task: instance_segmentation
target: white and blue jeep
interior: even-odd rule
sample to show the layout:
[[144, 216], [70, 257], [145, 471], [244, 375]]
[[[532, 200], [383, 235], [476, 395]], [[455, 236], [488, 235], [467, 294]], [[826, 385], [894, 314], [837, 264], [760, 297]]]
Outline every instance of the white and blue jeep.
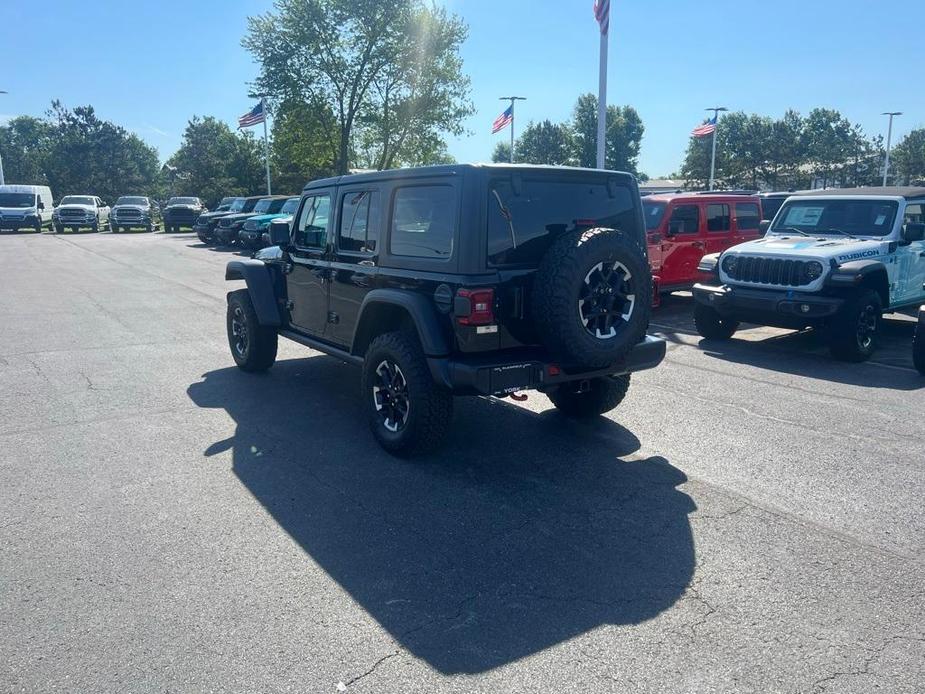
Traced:
[[737, 245], [720, 254], [707, 255], [701, 262], [700, 270], [716, 280], [695, 285], [695, 324], [704, 338], [717, 339], [730, 338], [742, 322], [795, 329], [816, 327], [827, 328], [832, 355], [848, 361], [865, 361], [874, 351], [883, 312], [915, 311], [925, 300], [925, 187], [813, 190], [788, 197], [761, 239]]

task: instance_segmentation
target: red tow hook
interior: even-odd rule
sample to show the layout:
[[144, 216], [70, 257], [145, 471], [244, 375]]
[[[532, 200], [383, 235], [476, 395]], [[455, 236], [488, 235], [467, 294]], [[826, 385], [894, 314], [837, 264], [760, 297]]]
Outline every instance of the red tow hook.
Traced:
[[511, 399], [520, 402], [526, 401], [528, 399], [528, 395], [525, 393], [511, 393], [510, 396]]

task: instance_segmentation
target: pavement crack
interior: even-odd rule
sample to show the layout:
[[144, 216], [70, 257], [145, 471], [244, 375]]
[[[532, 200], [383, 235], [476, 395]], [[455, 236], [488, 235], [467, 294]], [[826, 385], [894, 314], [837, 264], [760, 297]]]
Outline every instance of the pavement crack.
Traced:
[[361, 674], [354, 677], [345, 683], [344, 689], [365, 678], [372, 674], [380, 665], [389, 660], [400, 655], [400, 650], [396, 650], [382, 657], [373, 664], [368, 670]]

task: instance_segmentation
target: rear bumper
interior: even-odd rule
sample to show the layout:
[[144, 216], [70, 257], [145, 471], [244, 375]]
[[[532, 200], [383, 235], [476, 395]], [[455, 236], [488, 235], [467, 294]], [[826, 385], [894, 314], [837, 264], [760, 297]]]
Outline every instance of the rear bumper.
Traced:
[[722, 316], [745, 322], [786, 327], [800, 327], [824, 320], [838, 313], [844, 303], [843, 298], [791, 291], [780, 291], [735, 287], [728, 285], [694, 284], [693, 291], [694, 299], [699, 303], [713, 308]]
[[484, 357], [472, 356], [459, 359], [428, 357], [428, 363], [434, 379], [458, 395], [500, 395], [530, 389], [547, 390], [562, 383], [612, 375], [620, 375], [653, 368], [663, 361], [666, 351], [666, 344], [664, 340], [647, 335], [643, 340], [635, 346], [623, 360], [603, 369], [566, 373], [540, 355], [527, 352], [500, 357], [496, 354]]

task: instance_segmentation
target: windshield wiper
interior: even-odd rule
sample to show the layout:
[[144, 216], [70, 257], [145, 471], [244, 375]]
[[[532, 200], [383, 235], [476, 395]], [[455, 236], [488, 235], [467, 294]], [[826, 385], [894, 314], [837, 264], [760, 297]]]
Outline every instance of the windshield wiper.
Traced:
[[834, 228], [826, 228], [817, 231], [820, 233], [825, 233], [834, 232], [845, 236], [852, 239], [858, 238], [847, 232], [840, 229]]

